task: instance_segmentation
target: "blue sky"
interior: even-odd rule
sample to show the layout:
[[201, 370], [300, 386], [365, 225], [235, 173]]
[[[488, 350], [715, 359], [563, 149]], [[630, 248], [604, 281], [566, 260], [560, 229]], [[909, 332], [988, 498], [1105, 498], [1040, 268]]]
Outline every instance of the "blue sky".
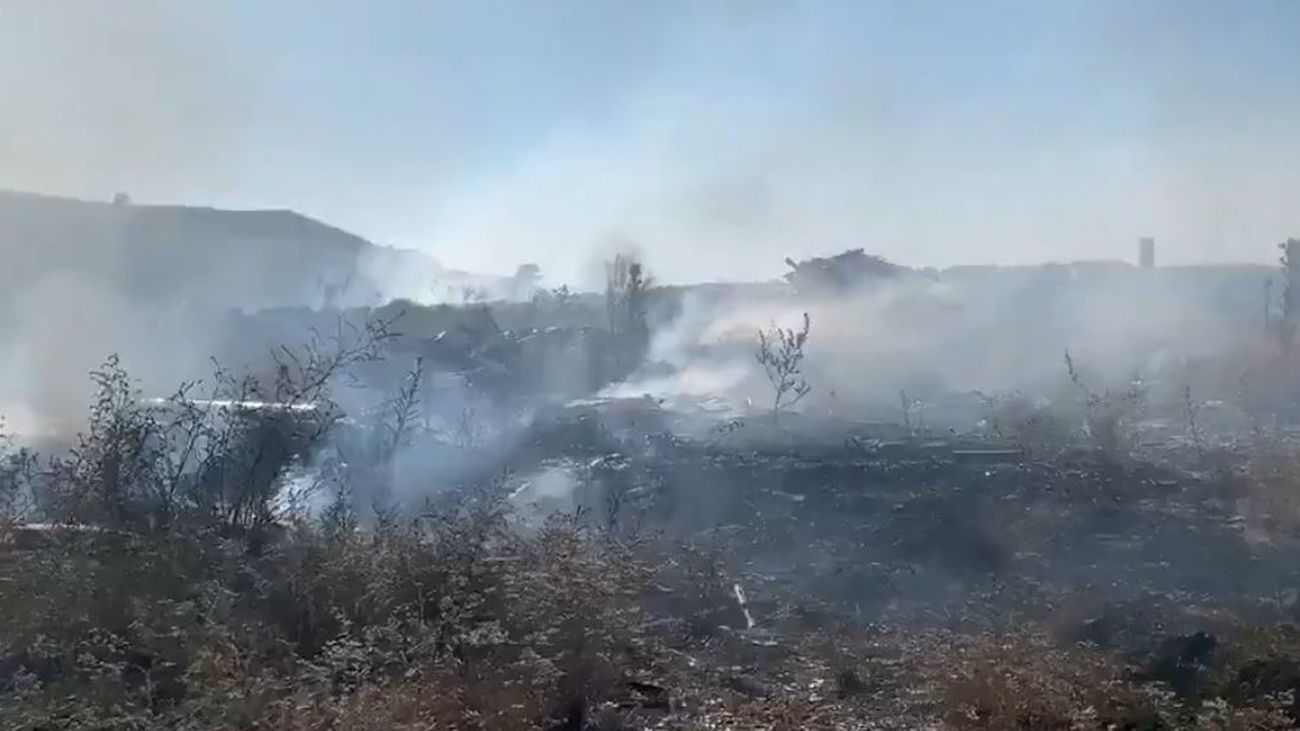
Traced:
[[636, 245], [663, 280], [775, 277], [786, 257], [860, 246], [913, 266], [1133, 256], [1138, 235], [1154, 235], [1163, 261], [1271, 260], [1275, 242], [1300, 230], [1300, 2], [1172, 0], [874, 1], [466, 0], [229, 0], [217, 2], [52, 0], [0, 5], [0, 186], [104, 198], [124, 189], [139, 199], [243, 207], [291, 207], [384, 243], [422, 249], [450, 266], [502, 271], [536, 260], [553, 281], [580, 279], [612, 248]]

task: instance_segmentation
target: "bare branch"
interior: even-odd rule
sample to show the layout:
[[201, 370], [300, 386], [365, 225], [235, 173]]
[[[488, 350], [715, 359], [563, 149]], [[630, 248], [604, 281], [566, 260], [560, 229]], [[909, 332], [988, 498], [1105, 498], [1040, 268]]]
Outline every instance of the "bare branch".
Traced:
[[801, 329], [797, 331], [790, 328], [772, 327], [768, 332], [758, 331], [759, 346], [755, 356], [773, 388], [773, 419], [777, 420], [781, 411], [791, 407], [812, 391], [802, 374], [801, 367], [805, 355], [804, 350], [810, 331], [810, 317], [805, 311]]

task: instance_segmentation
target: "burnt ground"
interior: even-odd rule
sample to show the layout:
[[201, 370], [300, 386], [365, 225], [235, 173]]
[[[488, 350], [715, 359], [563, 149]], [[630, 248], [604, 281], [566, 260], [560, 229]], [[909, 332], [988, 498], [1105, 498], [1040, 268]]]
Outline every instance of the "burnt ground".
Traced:
[[[1283, 525], [1256, 526], [1245, 505], [1255, 503], [1247, 453], [1192, 454], [1185, 449], [1118, 458], [1085, 448], [1038, 454], [972, 439], [817, 439], [782, 449], [770, 435], [748, 438], [742, 429], [714, 439], [692, 440], [648, 434], [579, 451], [589, 485], [578, 502], [611, 531], [668, 536], [708, 553], [743, 594], [748, 620], [736, 601], [706, 628], [664, 600], [655, 621], [676, 660], [649, 681], [672, 698], [672, 711], [644, 714], [640, 723], [667, 727], [913, 728], [937, 725], [977, 728], [1254, 728], [1291, 727], [1295, 693], [1300, 545]], [[564, 464], [563, 453], [541, 460]]]
[[214, 524], [196, 512], [175, 525], [58, 528], [39, 546], [0, 545], [0, 681], [0, 723], [19, 729], [404, 728], [604, 730], [659, 729], [1280, 729], [1300, 726], [1300, 461], [1286, 438], [1246, 440], [1217, 450], [1169, 438], [1120, 452], [1073, 446], [1023, 448], [982, 436], [910, 434], [896, 426], [721, 422], [702, 418], [686, 425], [644, 403], [587, 405], [544, 416], [509, 446], [443, 446], [461, 455], [467, 483], [367, 526], [343, 503], [274, 530]]

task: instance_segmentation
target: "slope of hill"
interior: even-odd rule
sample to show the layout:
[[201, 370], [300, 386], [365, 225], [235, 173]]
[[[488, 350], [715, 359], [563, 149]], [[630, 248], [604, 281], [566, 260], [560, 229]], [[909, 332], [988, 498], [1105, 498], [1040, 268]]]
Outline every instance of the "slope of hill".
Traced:
[[392, 250], [289, 210], [239, 211], [197, 207], [98, 202], [0, 191], [0, 253], [7, 265], [0, 269], [0, 287], [12, 291], [54, 273], [71, 273], [87, 277], [133, 301], [205, 309], [252, 309], [274, 306], [313, 306], [375, 303], [383, 297], [385, 285], [370, 272], [396, 268], [381, 266], [386, 259], [400, 260], [403, 272], [425, 267], [432, 278], [437, 264], [417, 252]]

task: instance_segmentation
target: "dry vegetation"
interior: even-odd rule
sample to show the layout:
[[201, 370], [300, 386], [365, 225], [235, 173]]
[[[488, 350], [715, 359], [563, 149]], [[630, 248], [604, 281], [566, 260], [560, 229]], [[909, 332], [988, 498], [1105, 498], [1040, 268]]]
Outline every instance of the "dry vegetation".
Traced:
[[[1093, 391], [1068, 362], [1079, 399], [1077, 415], [1018, 397], [985, 397], [987, 438], [1019, 449], [1015, 458], [980, 463], [980, 450], [937, 453], [919, 439], [889, 448], [859, 439], [803, 451], [736, 439], [692, 442], [657, 433], [620, 441], [590, 419], [529, 442], [543, 460], [577, 463], [579, 507], [534, 524], [519, 519], [511, 474], [435, 491], [419, 506], [397, 505], [386, 491], [394, 455], [419, 435], [415, 404], [423, 395], [420, 363], [372, 413], [349, 420], [332, 393], [352, 369], [384, 357], [392, 322], [373, 321], [280, 351], [271, 377], [238, 377], [219, 369], [210, 383], [186, 385], [164, 403], [145, 402], [115, 358], [91, 376], [98, 391], [84, 431], [68, 455], [45, 459], [0, 440], [0, 727], [19, 729], [908, 729], [1282, 729], [1300, 720], [1300, 630], [1295, 627], [1300, 579], [1300, 468], [1293, 443], [1280, 431], [1210, 451], [1196, 422], [1194, 453], [1145, 455], [1135, 439], [1140, 397]], [[641, 327], [642, 274], [629, 270], [609, 299], [629, 330]], [[784, 377], [797, 378], [805, 330], [768, 342], [798, 346]], [[312, 458], [312, 483], [290, 480]]]

